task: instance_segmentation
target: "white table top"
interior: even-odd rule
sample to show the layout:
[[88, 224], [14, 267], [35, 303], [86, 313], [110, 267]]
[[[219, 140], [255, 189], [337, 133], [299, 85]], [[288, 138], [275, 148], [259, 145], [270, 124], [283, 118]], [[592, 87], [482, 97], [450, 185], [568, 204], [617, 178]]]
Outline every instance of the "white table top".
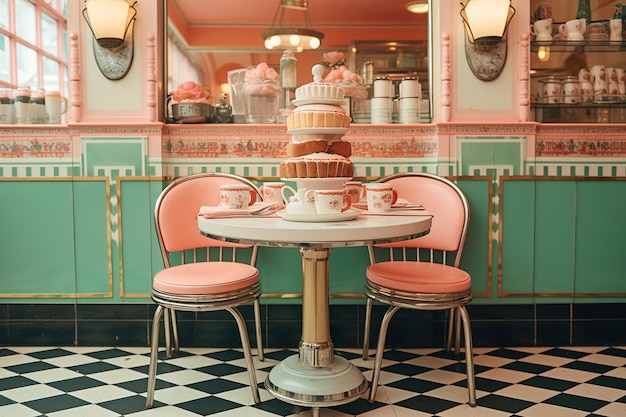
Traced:
[[273, 217], [219, 218], [206, 219], [199, 216], [198, 223], [200, 231], [203, 235], [216, 239], [239, 243], [263, 246], [331, 247], [346, 246], [359, 246], [405, 240], [422, 236], [430, 231], [432, 217], [428, 216], [359, 215], [355, 220], [319, 223], [295, 222]]

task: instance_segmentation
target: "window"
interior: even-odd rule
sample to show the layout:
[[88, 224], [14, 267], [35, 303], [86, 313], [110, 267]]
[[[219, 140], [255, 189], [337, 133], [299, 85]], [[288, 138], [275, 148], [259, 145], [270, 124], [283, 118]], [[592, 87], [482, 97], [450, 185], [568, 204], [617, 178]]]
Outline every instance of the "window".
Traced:
[[0, 87], [11, 88], [22, 86], [58, 91], [67, 94], [68, 77], [67, 60], [67, 46], [68, 42], [66, 18], [67, 0], [0, 0]]
[[172, 36], [168, 36], [168, 52], [169, 56], [168, 63], [168, 92], [175, 91], [179, 84], [185, 81], [195, 81], [201, 84], [201, 79], [199, 71], [194, 63], [184, 51], [182, 48], [180, 48], [175, 40]]

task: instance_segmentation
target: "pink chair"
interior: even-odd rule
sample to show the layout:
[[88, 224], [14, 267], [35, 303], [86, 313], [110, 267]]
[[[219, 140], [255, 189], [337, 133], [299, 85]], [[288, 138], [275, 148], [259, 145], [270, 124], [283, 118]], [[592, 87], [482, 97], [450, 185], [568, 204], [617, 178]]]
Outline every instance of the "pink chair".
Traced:
[[[450, 310], [447, 347], [450, 351], [453, 333], [455, 334], [457, 355], [460, 348], [460, 334], [462, 322], [464, 337], [469, 405], [476, 406], [472, 342], [469, 316], [465, 306], [471, 299], [471, 276], [459, 267], [469, 225], [470, 211], [468, 200], [460, 189], [451, 181], [435, 175], [420, 173], [395, 174], [381, 179], [380, 182], [391, 183], [398, 192], [399, 197], [414, 203], [422, 204], [434, 216], [430, 234], [413, 240], [369, 247], [370, 265], [366, 271], [366, 294], [367, 298], [363, 352], [363, 359], [367, 359], [369, 340], [372, 302], [376, 301], [389, 306], [383, 317], [380, 328], [369, 400], [374, 401], [379, 381], [387, 331], [391, 318], [401, 308], [425, 310]], [[377, 261], [376, 256], [383, 257], [390, 260]]]
[[227, 310], [235, 318], [240, 335], [254, 401], [259, 404], [260, 399], [250, 345], [244, 319], [237, 307], [253, 302], [258, 356], [263, 361], [263, 351], [260, 324], [260, 290], [259, 273], [255, 265], [258, 248], [214, 240], [200, 235], [197, 220], [200, 207], [204, 205], [217, 205], [220, 201], [220, 184], [247, 184], [257, 191], [257, 199], [261, 200], [257, 187], [247, 179], [233, 175], [216, 173], [204, 173], [181, 178], [172, 183], [162, 191], [155, 206], [155, 225], [165, 268], [155, 274], [153, 281], [152, 298], [157, 305], [153, 320], [146, 406], [150, 408], [153, 404], [158, 357], [159, 325], [162, 315], [164, 319], [167, 358], [171, 357], [170, 332], [174, 336], [175, 350], [179, 347], [175, 314], [176, 310], [193, 312]]

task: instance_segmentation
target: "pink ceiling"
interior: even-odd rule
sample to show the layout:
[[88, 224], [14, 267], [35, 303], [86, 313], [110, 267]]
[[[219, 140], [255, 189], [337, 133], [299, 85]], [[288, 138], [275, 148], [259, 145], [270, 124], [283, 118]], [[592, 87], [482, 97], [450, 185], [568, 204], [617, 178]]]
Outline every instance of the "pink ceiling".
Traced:
[[[350, 24], [355, 22], [366, 23], [407, 24], [414, 23], [418, 20], [426, 21], [418, 15], [407, 12], [404, 6], [410, 0], [309, 0], [309, 15], [316, 29], [329, 25]], [[176, 7], [189, 25], [217, 24], [224, 25], [269, 25], [272, 21], [280, 0], [171, 0], [170, 7]]]
[[[324, 33], [321, 49], [333, 48], [349, 45], [351, 40], [397, 40], [422, 39], [426, 37], [427, 16], [409, 13], [404, 6], [410, 0], [309, 0], [309, 15], [314, 29]], [[168, 9], [171, 19], [180, 33], [192, 47], [196, 46], [209, 45], [215, 48], [236, 48], [248, 46], [253, 39], [253, 47], [263, 48], [261, 33], [271, 25], [280, 0], [168, 0]]]

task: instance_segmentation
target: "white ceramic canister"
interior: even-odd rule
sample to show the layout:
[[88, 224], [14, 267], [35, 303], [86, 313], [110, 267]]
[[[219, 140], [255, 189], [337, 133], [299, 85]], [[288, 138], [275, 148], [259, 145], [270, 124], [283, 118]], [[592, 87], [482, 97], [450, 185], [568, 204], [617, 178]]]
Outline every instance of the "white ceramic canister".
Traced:
[[11, 89], [0, 89], [0, 124], [13, 124], [13, 104], [11, 96]]
[[577, 76], [567, 76], [563, 81], [562, 90], [563, 98], [563, 102], [569, 104], [574, 104], [581, 103], [582, 99], [581, 94], [581, 87]]
[[26, 124], [30, 123], [29, 116], [31, 93], [31, 87], [20, 87], [14, 91], [14, 118], [15, 124]]
[[410, 98], [421, 97], [421, 87], [419, 81], [417, 77], [405, 77], [400, 84], [400, 98]]
[[31, 96], [29, 112], [29, 120], [31, 124], [41, 124], [45, 123], [46, 118], [45, 101], [45, 91], [42, 87], [33, 91]]
[[387, 124], [391, 123], [392, 119], [392, 115], [393, 105], [391, 97], [373, 97], [371, 100], [371, 124]]
[[374, 82], [374, 97], [386, 97], [388, 98], [393, 97], [393, 88], [391, 80], [387, 77], [377, 77]]
[[399, 103], [399, 123], [404, 124], [415, 124], [420, 123], [420, 107], [421, 99], [417, 97], [409, 97], [405, 98], [400, 98]]
[[550, 104], [556, 104], [562, 102], [562, 84], [561, 80], [555, 77], [547, 77], [549, 78], [539, 81], [543, 84], [542, 91], [543, 102]]

